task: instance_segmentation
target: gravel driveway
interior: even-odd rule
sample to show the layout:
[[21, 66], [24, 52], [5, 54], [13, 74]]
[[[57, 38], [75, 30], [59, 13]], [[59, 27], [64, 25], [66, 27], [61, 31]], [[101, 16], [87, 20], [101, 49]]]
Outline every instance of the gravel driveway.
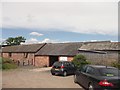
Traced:
[[50, 68], [36, 68], [34, 69], [18, 69], [6, 71], [3, 71], [2, 76], [3, 81], [2, 82], [2, 87], [5, 88], [81, 88], [80, 85], [74, 83], [72, 74], [71, 76], [64, 77], [60, 76], [52, 76], [50, 72]]

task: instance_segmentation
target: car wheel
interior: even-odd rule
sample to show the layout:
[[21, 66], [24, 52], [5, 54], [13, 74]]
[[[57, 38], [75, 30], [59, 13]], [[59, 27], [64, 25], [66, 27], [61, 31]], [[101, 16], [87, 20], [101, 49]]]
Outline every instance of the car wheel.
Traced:
[[63, 73], [63, 76], [67, 76], [67, 72], [65, 70]]
[[55, 75], [55, 73], [50, 73], [53, 75]]
[[88, 90], [94, 90], [94, 88], [92, 84], [89, 84]]
[[74, 83], [77, 83], [77, 79], [75, 74], [74, 77]]

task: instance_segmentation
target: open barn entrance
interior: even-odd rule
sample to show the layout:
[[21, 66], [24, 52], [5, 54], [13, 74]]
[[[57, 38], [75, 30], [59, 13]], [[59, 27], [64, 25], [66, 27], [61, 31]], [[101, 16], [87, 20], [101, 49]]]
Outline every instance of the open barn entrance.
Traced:
[[58, 56], [49, 56], [49, 67], [51, 67], [54, 63], [54, 62], [58, 61]]

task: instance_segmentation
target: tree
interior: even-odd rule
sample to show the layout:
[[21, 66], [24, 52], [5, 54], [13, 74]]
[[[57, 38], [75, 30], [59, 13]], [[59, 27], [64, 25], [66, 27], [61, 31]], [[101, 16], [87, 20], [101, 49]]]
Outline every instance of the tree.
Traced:
[[80, 54], [76, 55], [73, 59], [73, 61], [72, 61], [77, 68], [80, 68], [84, 65], [89, 64], [91, 63], [87, 61], [85, 56], [84, 56]]
[[25, 42], [26, 39], [24, 37], [20, 36], [14, 38], [13, 37], [9, 37], [6, 41], [6, 44], [9, 45], [20, 45], [22, 43], [20, 42]]

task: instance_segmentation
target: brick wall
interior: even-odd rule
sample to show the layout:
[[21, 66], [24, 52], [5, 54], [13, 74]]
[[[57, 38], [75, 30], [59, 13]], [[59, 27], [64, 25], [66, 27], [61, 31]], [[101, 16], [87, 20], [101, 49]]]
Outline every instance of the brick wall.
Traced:
[[11, 56], [12, 54], [11, 58], [15, 60], [23, 60], [24, 56], [24, 54], [22, 53], [12, 53]]
[[41, 67], [45, 66], [49, 66], [49, 56], [35, 56], [35, 66]]
[[34, 58], [34, 53], [28, 53], [27, 60], [29, 60], [29, 64], [32, 65], [34, 65], [34, 61], [35, 57]]
[[9, 54], [7, 53], [2, 53], [2, 57], [9, 58]]
[[[13, 59], [16, 63], [19, 59], [21, 66], [22, 64], [23, 66], [23, 62], [26, 62], [24, 64], [27, 65], [34, 65], [34, 53], [17, 53], [11, 53], [11, 57], [10, 58], [9, 53], [4, 53], [3, 52], [2, 57], [7, 58]], [[25, 54], [26, 54], [26, 58], [25, 55]]]
[[73, 57], [67, 57], [68, 62], [69, 61], [72, 61], [73, 59]]

